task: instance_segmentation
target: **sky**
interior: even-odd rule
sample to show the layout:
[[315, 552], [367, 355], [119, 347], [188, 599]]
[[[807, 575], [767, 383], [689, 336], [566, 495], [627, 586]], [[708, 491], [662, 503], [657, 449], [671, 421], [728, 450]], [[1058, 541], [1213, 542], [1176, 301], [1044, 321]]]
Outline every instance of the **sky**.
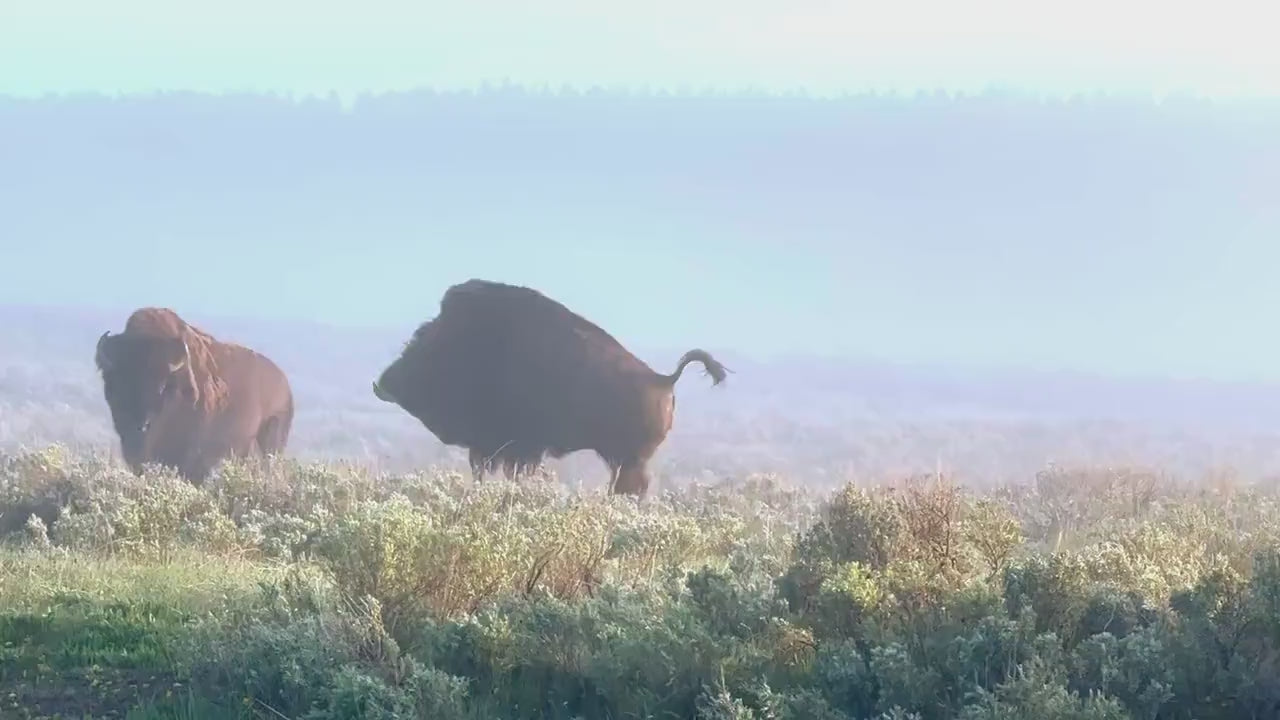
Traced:
[[251, 90], [348, 95], [429, 85], [448, 89], [504, 80], [528, 85], [805, 90], [815, 94], [924, 88], [975, 91], [992, 85], [1051, 94], [1098, 90], [1144, 93], [1188, 92], [1215, 96], [1280, 95], [1280, 43], [1274, 42], [1275, 10], [1260, 0], [1220, 0], [1214, 3], [1174, 3], [1151, 0], [1078, 0], [1068, 3], [1021, 0], [874, 0], [654, 0], [630, 3], [577, 0], [360, 1], [236, 0], [202, 3], [165, 0], [5, 0], [0, 5], [0, 93], [24, 95], [76, 91], [133, 92], [160, 89]]
[[[965, 177], [986, 161], [918, 152], [913, 177], [893, 173], [900, 159], [835, 134], [830, 141], [853, 162], [879, 157], [880, 167], [822, 164], [802, 154], [763, 158], [809, 183], [782, 201], [775, 196], [781, 183], [752, 182], [746, 160], [734, 180], [662, 184], [642, 198], [594, 176], [541, 190], [509, 177], [500, 208], [489, 178], [466, 191], [436, 169], [411, 189], [387, 167], [335, 178], [310, 170], [285, 181], [268, 159], [251, 187], [191, 167], [220, 168], [217, 152], [201, 157], [195, 129], [142, 123], [138, 129], [102, 129], [82, 116], [67, 126], [102, 132], [68, 151], [53, 140], [31, 154], [33, 168], [0, 168], [0, 224], [27, 244], [15, 255], [23, 267], [64, 266], [59, 284], [34, 274], [5, 280], [0, 302], [54, 302], [74, 291], [107, 303], [171, 303], [209, 313], [251, 314], [261, 298], [160, 274], [102, 281], [111, 258], [130, 253], [128, 273], [165, 262], [153, 249], [233, 243], [245, 253], [266, 240], [296, 274], [275, 290], [289, 314], [352, 324], [370, 316], [408, 328], [429, 316], [448, 281], [481, 276], [538, 286], [617, 333], [648, 345], [704, 342], [771, 351], [837, 352], [916, 362], [938, 360], [1170, 375], [1280, 379], [1280, 343], [1263, 332], [1280, 297], [1272, 278], [1280, 213], [1262, 193], [1280, 166], [1244, 147], [1220, 162], [1207, 147], [1231, 147], [1230, 131], [1215, 131], [1219, 146], [1155, 148], [1167, 139], [1135, 137], [1130, 145], [1156, 147], [1120, 160], [1097, 157], [1086, 133], [1053, 164], [1035, 165], [1035, 149], [995, 141], [995, 173], [985, 185]], [[268, 91], [343, 96], [426, 87], [451, 89], [506, 82], [533, 86], [795, 91], [829, 95], [866, 91], [978, 91], [995, 86], [1051, 96], [1096, 92], [1280, 98], [1280, 50], [1270, 12], [1259, 2], [1190, 3], [981, 0], [969, 2], [790, 0], [602, 2], [598, 0], [337, 1], [0, 0], [0, 94]], [[1107, 175], [1112, 182], [1064, 188], [1033, 176], [1076, 161], [1076, 178]], [[327, 291], [353, 274], [372, 279], [356, 304]], [[572, 252], [601, 268], [632, 267], [633, 277], [586, 271], [552, 260]], [[695, 285], [706, 289], [698, 300], [666, 291]], [[771, 286], [780, 272], [794, 279], [788, 290]], [[443, 176], [448, 185], [434, 199], [429, 191]], [[681, 256], [683, 240], [706, 244]], [[664, 242], [661, 254], [636, 249]]]

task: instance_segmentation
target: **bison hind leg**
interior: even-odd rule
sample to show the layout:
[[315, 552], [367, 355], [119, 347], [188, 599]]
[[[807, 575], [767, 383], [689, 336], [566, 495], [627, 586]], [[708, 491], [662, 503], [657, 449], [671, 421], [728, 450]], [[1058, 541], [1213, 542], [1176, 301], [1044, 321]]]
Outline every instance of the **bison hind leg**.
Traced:
[[531, 467], [529, 463], [522, 459], [513, 457], [508, 457], [503, 459], [503, 466], [502, 468], [504, 476], [507, 480], [511, 480], [517, 477], [522, 473], [529, 471]]
[[261, 425], [255, 437], [258, 454], [264, 456], [276, 454], [282, 454], [286, 446], [291, 424], [288, 419], [280, 415], [269, 416]]

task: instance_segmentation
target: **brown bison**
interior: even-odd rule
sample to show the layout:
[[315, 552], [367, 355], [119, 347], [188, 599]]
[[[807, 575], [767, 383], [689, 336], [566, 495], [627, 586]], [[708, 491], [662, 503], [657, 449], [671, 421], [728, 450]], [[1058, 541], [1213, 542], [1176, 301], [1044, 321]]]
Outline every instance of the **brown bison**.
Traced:
[[269, 358], [241, 345], [219, 341], [185, 322], [169, 308], [142, 308], [130, 314], [123, 334], [104, 333], [98, 341], [94, 360], [103, 377], [104, 393], [126, 464], [137, 474], [145, 462], [169, 466], [194, 483], [204, 480], [222, 459], [283, 452], [295, 412], [288, 378]]
[[397, 405], [424, 424], [442, 443], [469, 448], [472, 468], [477, 480], [500, 459], [508, 476], [518, 467], [538, 464], [547, 453], [557, 458], [579, 450], [594, 450], [611, 469], [610, 491], [645, 496], [649, 483], [645, 465], [670, 432], [675, 406], [674, 386], [687, 364], [699, 361], [718, 386], [730, 372], [704, 350], [689, 350], [669, 376], [655, 372], [604, 330], [534, 289], [475, 279], [449, 288], [443, 295], [437, 317], [419, 326], [397, 359], [372, 383], [375, 397]]

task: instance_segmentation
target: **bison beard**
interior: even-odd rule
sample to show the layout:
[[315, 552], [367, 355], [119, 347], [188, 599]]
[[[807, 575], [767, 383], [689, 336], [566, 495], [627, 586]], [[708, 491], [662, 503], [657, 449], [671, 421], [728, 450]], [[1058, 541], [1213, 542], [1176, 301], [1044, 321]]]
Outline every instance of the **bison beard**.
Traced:
[[674, 386], [688, 363], [699, 362], [717, 386], [725, 380], [729, 370], [702, 349], [689, 350], [669, 375], [658, 374], [599, 327], [534, 289], [474, 279], [451, 287], [442, 296], [439, 315], [418, 328], [397, 359], [372, 383], [375, 396], [402, 408], [446, 444], [469, 448], [474, 476], [481, 478], [492, 460], [502, 460], [504, 465], [537, 464], [546, 454], [557, 458], [579, 450], [594, 450], [611, 469], [610, 491], [643, 497], [650, 486], [646, 466], [671, 429], [675, 407]]

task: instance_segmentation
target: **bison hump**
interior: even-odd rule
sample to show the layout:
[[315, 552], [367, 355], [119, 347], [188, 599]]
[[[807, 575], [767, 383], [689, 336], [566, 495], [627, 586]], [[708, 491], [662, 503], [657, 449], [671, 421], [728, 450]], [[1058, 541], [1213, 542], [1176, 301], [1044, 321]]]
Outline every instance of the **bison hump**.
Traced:
[[546, 342], [595, 354], [616, 355], [630, 355], [618, 340], [602, 328], [576, 313], [561, 303], [532, 288], [479, 279], [472, 279], [450, 287], [442, 297], [439, 319], [456, 318], [476, 327], [477, 331], [507, 337], [509, 342], [519, 337], [523, 341], [539, 335]]

